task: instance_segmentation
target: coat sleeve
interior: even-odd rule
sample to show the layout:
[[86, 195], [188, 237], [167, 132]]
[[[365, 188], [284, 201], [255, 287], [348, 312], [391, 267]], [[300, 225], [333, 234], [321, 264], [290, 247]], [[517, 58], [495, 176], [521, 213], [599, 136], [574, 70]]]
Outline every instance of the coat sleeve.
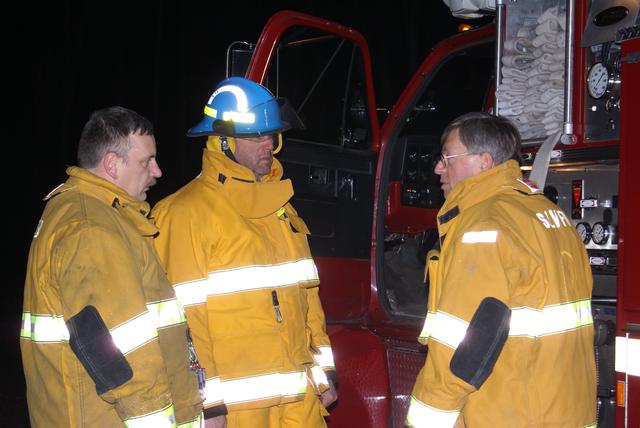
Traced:
[[[312, 370], [314, 370], [314, 379], [322, 392], [329, 387], [326, 378], [330, 379], [334, 384], [337, 383], [337, 375], [330, 340], [326, 331], [326, 325], [324, 312], [321, 303], [319, 295], [319, 287], [315, 286], [307, 289], [307, 297], [309, 309], [307, 317], [307, 327], [311, 334], [311, 348], [316, 364]], [[317, 373], [318, 367], [324, 373]]]
[[190, 331], [200, 365], [205, 369], [206, 384], [204, 392], [205, 396], [204, 406], [205, 410], [205, 418], [226, 413], [219, 377], [213, 354], [213, 346], [208, 327], [208, 317], [206, 309], [206, 286], [208, 282], [207, 258], [208, 249], [199, 227], [188, 214], [174, 206], [168, 207], [161, 204], [152, 209], [152, 215], [160, 232], [154, 240], [156, 250], [166, 270], [170, 282], [174, 287], [178, 299], [184, 307]]
[[434, 426], [450, 427], [454, 425], [470, 394], [477, 390], [474, 386], [452, 372], [451, 366], [452, 358], [463, 341], [469, 341], [472, 334], [466, 335], [469, 325], [484, 299], [491, 297], [509, 306], [509, 284], [514, 274], [509, 266], [514, 266], [509, 260], [512, 256], [505, 250], [514, 246], [513, 240], [495, 222], [485, 221], [459, 233], [450, 233], [450, 242], [445, 243], [438, 262], [430, 261], [429, 270], [437, 265], [436, 272], [429, 272], [436, 284], [430, 291], [428, 314], [420, 339], [428, 348], [426, 361], [417, 378], [412, 394], [407, 420], [408, 424], [415, 427]]
[[113, 406], [123, 421], [162, 420], [175, 418], [164, 361], [158, 340], [158, 334], [148, 309], [142, 285], [141, 252], [119, 234], [103, 227], [86, 226], [77, 231], [64, 237], [58, 244], [52, 256], [53, 275], [58, 285], [65, 320], [70, 332], [70, 344], [76, 356], [96, 383], [96, 389], [103, 399]]
[[[314, 381], [322, 393], [329, 388], [328, 379], [332, 379], [333, 384], [337, 383], [337, 375], [330, 340], [326, 331], [326, 322], [324, 312], [319, 295], [319, 280], [305, 284], [308, 307], [307, 320], [307, 330], [309, 334], [309, 345], [315, 363], [312, 369]], [[308, 258], [312, 259], [307, 238], [310, 232], [306, 224], [289, 202], [285, 207], [291, 225], [294, 237], [292, 240], [301, 254], [306, 254]]]

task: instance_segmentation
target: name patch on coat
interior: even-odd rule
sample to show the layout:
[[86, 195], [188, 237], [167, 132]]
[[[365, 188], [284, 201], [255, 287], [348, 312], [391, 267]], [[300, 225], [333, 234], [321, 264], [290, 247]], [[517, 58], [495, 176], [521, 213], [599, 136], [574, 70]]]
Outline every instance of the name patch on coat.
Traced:
[[476, 231], [472, 232], [465, 232], [462, 239], [462, 243], [474, 244], [479, 243], [495, 243], [497, 239], [497, 231]]

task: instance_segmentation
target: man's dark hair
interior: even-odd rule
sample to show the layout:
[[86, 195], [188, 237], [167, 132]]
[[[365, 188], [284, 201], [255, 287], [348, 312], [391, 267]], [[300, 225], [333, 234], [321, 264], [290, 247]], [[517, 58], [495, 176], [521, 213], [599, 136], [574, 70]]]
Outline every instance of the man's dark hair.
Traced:
[[447, 138], [454, 130], [458, 130], [459, 136], [461, 141], [470, 153], [480, 154], [486, 152], [491, 155], [496, 165], [503, 163], [511, 159], [521, 162], [520, 150], [521, 146], [521, 139], [519, 131], [511, 121], [505, 118], [482, 112], [470, 112], [462, 115], [452, 121], [445, 129], [440, 140], [443, 145]]
[[126, 160], [130, 147], [129, 136], [133, 134], [148, 135], [155, 135], [152, 123], [146, 118], [134, 111], [120, 106], [113, 106], [93, 112], [82, 130], [78, 148], [77, 158], [79, 166], [85, 168], [94, 168], [106, 153], [113, 152]]

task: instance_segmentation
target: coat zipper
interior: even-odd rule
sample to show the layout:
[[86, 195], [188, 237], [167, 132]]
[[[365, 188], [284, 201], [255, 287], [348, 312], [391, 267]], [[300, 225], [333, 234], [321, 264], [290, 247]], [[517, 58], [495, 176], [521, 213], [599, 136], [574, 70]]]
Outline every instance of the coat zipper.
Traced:
[[277, 323], [281, 323], [283, 320], [279, 304], [279, 302], [276, 290], [272, 290], [272, 301], [275, 313]]

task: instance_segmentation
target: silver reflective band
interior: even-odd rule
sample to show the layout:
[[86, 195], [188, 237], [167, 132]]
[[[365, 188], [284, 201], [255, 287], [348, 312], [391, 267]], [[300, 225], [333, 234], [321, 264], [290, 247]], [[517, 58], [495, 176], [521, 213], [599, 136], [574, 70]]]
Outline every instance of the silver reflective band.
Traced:
[[497, 239], [497, 231], [477, 231], [473, 232], [465, 232], [462, 238], [462, 243], [474, 244], [479, 243], [495, 243]]
[[112, 329], [110, 332], [114, 343], [124, 355], [143, 345], [155, 338], [158, 334], [154, 321], [157, 321], [150, 312], [146, 312]]
[[[535, 338], [560, 333], [593, 324], [590, 300], [586, 299], [574, 302], [547, 306], [540, 310], [526, 307], [512, 308], [509, 336]], [[431, 338], [446, 345], [455, 350], [464, 338], [468, 327], [468, 322], [441, 311], [428, 313], [422, 330], [420, 334], [421, 341]]]
[[463, 320], [441, 311], [428, 313], [424, 325], [423, 329], [420, 334], [420, 339], [424, 340], [431, 338], [448, 346], [455, 349], [464, 338], [469, 324]]
[[157, 314], [157, 328], [162, 328], [186, 322], [186, 317], [182, 305], [178, 302], [177, 297], [173, 299], [147, 304], [147, 307], [150, 313]]
[[318, 349], [321, 353], [313, 356], [315, 360], [320, 367], [324, 369], [329, 368], [333, 369], [335, 366], [332, 350], [330, 346], [318, 346]]
[[35, 315], [25, 311], [22, 315], [21, 338], [29, 339], [35, 342], [65, 342], [69, 340], [69, 333], [65, 323], [63, 317], [59, 315]]
[[617, 336], [615, 344], [615, 369], [617, 372], [626, 373], [632, 376], [640, 376], [640, 339], [636, 339]]
[[204, 391], [205, 399], [203, 404], [206, 406], [217, 404], [222, 404], [224, 401], [224, 395], [222, 390], [222, 386], [219, 377], [214, 377], [212, 378], [206, 379]]
[[223, 121], [232, 121], [238, 123], [246, 123], [250, 124], [255, 123], [255, 113], [246, 113], [234, 111], [225, 111], [223, 114]]
[[579, 301], [555, 305], [546, 306], [540, 310], [526, 307], [514, 308], [512, 310], [509, 336], [524, 336], [534, 338], [568, 331], [585, 326], [593, 324], [590, 300], [587, 299]]
[[131, 418], [125, 421], [125, 426], [128, 428], [176, 428], [176, 423], [173, 403], [168, 406], [155, 412], [142, 416]]
[[225, 92], [229, 92], [234, 95], [237, 104], [237, 110], [245, 113], [248, 109], [248, 101], [247, 97], [245, 93], [241, 88], [236, 85], [225, 85], [215, 90], [211, 96], [207, 103], [207, 104], [211, 104], [214, 98], [221, 93]]
[[308, 258], [286, 263], [271, 265], [248, 266], [235, 269], [210, 272], [207, 278], [176, 284], [175, 291], [180, 302], [185, 306], [205, 303], [207, 296], [222, 295], [253, 290], [274, 288], [295, 285], [301, 282], [314, 281], [318, 280], [317, 269], [312, 259]]
[[231, 404], [280, 397], [289, 397], [304, 394], [307, 386], [307, 379], [305, 371], [300, 372], [276, 373], [235, 379], [223, 380], [221, 383], [224, 396], [224, 403]]
[[313, 381], [316, 386], [324, 385], [329, 386], [329, 381], [323, 369], [316, 365], [315, 364], [311, 369], [311, 375], [313, 379]]
[[120, 350], [125, 355], [130, 352], [149, 342], [158, 336], [158, 329], [181, 323], [187, 321], [182, 308], [176, 298], [168, 300], [156, 302], [147, 304], [148, 311], [110, 330], [114, 343]]
[[[183, 310], [176, 298], [147, 304], [147, 311], [110, 330], [114, 343], [124, 355], [143, 345], [157, 336], [157, 329], [163, 328], [186, 322], [186, 318]], [[24, 311], [22, 318], [21, 337], [36, 342], [67, 342], [69, 338], [69, 333], [62, 315], [35, 315]]]
[[412, 395], [406, 420], [406, 422], [411, 426], [417, 428], [433, 428], [444, 427], [449, 428], [453, 427], [459, 415], [460, 411], [458, 410], [443, 410], [432, 407], [418, 400]]

